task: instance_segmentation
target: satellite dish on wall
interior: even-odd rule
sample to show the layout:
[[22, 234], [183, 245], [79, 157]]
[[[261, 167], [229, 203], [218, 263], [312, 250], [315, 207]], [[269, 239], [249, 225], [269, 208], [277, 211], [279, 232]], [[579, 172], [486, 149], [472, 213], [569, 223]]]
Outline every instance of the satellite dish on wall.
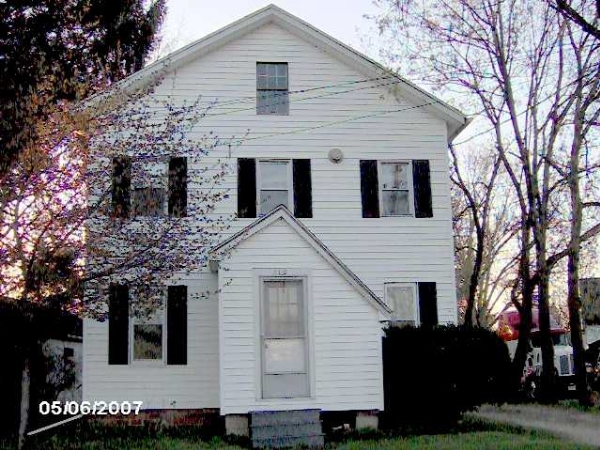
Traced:
[[333, 148], [329, 151], [328, 155], [328, 159], [333, 163], [340, 163], [343, 159], [343, 154], [340, 148]]

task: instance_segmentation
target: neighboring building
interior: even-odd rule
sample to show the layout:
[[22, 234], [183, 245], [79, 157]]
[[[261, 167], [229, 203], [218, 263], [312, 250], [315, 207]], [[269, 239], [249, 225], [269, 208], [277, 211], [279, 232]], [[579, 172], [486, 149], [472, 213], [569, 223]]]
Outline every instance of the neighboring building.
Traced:
[[60, 311], [47, 305], [24, 301], [12, 298], [2, 297], [0, 301], [0, 349], [3, 355], [3, 364], [0, 370], [0, 397], [4, 402], [4, 406], [0, 412], [0, 437], [12, 435], [17, 427], [20, 409], [20, 398], [23, 358], [27, 340], [37, 346], [30, 356], [32, 365], [30, 393], [32, 406], [31, 424], [37, 424], [48, 417], [41, 417], [37, 404], [41, 401], [70, 400], [81, 402], [82, 398], [82, 320], [74, 315]]
[[[455, 323], [457, 315], [447, 145], [468, 124], [463, 114], [301, 20], [272, 4], [170, 55], [169, 74], [153, 94], [229, 101], [256, 97], [256, 107], [228, 110], [228, 114], [209, 114], [202, 120], [200, 133], [211, 131], [220, 136], [242, 135], [271, 136], [246, 142], [229, 158], [234, 170], [224, 183], [232, 189], [229, 198], [218, 204], [214, 214], [238, 213], [232, 229], [212, 251], [212, 263], [201, 272], [181, 276], [184, 281], [167, 289], [165, 313], [146, 321], [127, 317], [127, 301], [134, 287], [118, 286], [111, 293], [109, 322], [84, 321], [84, 399], [89, 400], [142, 401], [147, 409], [214, 410], [225, 416], [228, 432], [248, 433], [247, 414], [262, 411], [306, 410], [363, 412], [358, 424], [373, 424], [373, 412], [383, 409], [381, 337], [386, 320], [410, 323]], [[161, 65], [159, 61], [135, 75], [142, 80]], [[210, 158], [228, 158], [227, 150], [215, 150]], [[205, 298], [191, 297], [205, 291], [216, 292]], [[185, 172], [187, 163], [176, 161]]]

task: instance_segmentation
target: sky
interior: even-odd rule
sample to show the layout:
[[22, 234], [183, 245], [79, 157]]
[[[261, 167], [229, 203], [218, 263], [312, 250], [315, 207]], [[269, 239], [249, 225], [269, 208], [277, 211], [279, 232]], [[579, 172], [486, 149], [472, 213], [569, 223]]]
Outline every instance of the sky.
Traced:
[[160, 53], [161, 57], [226, 25], [272, 3], [327, 33], [344, 43], [369, 56], [377, 58], [376, 52], [369, 49], [363, 38], [375, 32], [371, 21], [363, 17], [364, 14], [371, 14], [378, 11], [371, 0], [231, 0], [208, 1], [187, 0], [167, 0], [168, 11], [163, 27], [163, 36]]

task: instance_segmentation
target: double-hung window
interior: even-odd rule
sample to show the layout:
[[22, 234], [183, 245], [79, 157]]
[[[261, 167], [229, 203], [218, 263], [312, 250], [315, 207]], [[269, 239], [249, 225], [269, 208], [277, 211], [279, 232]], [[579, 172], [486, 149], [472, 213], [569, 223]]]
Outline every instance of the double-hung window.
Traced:
[[[164, 175], [164, 166], [160, 164], [150, 165], [138, 161], [132, 171], [132, 158], [128, 156], [113, 157], [112, 202], [113, 216], [124, 218], [132, 216], [163, 216], [168, 212], [169, 216], [176, 217], [185, 217], [187, 213], [187, 157], [173, 157], [169, 159], [168, 174], [168, 188], [161, 187], [161, 179]], [[137, 186], [132, 187], [132, 175]]]
[[408, 215], [412, 214], [411, 201], [411, 185], [412, 187], [410, 164], [406, 162], [380, 162], [380, 183], [382, 211], [382, 216], [395, 216]]
[[266, 115], [270, 114], [277, 115], [289, 115], [288, 85], [288, 63], [269, 63], [259, 62], [256, 67], [257, 85], [257, 114], [262, 115]]
[[309, 379], [307, 333], [307, 318], [306, 287], [305, 278], [261, 278], [261, 311], [262, 385], [262, 398], [283, 398], [306, 397], [310, 396]]
[[[131, 348], [131, 361], [155, 361], [162, 362], [164, 351], [164, 319], [165, 315], [163, 305], [163, 294], [161, 291], [159, 300], [153, 301], [155, 307], [149, 307], [133, 316], [131, 322], [131, 341], [133, 344]], [[135, 289], [135, 294], [138, 298], [138, 302], [142, 301], [141, 297], [153, 294], [156, 294], [155, 289], [141, 286]]]
[[258, 190], [259, 208], [259, 214], [266, 214], [278, 206], [283, 205], [290, 209], [293, 204], [293, 194], [291, 164], [291, 160], [259, 160]]
[[408, 325], [417, 326], [419, 323], [417, 299], [416, 287], [416, 283], [385, 283], [385, 301], [392, 311], [391, 318], [392, 323], [399, 325]]
[[361, 195], [362, 205], [362, 217], [368, 218], [412, 216], [416, 218], [424, 218], [433, 217], [433, 210], [429, 160], [393, 161], [360, 160]]

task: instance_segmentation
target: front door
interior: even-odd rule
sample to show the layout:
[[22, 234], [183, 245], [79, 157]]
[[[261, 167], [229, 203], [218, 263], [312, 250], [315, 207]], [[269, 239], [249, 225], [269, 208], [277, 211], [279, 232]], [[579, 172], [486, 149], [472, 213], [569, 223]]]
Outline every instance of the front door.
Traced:
[[286, 398], [309, 397], [309, 382], [307, 338], [307, 329], [306, 280], [302, 278], [262, 278], [261, 289], [261, 337], [262, 359], [262, 398]]

